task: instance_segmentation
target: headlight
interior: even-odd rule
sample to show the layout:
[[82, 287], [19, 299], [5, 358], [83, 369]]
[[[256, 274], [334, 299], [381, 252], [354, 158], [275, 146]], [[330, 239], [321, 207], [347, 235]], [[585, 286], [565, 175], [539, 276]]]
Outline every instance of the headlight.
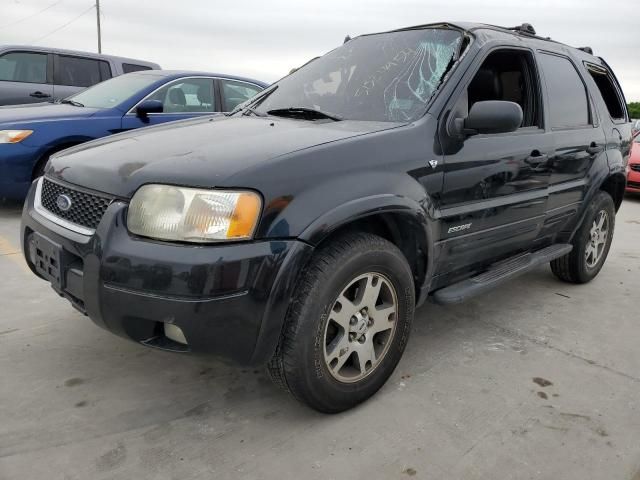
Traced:
[[31, 130], [0, 130], [0, 144], [5, 143], [18, 143], [25, 139], [34, 132]]
[[164, 185], [144, 185], [135, 193], [130, 203], [127, 222], [129, 231], [135, 234], [156, 239], [205, 243], [210, 242], [230, 240], [244, 240], [252, 238], [258, 221], [261, 209], [261, 197], [253, 191], [238, 191], [210, 190], [186, 188]]

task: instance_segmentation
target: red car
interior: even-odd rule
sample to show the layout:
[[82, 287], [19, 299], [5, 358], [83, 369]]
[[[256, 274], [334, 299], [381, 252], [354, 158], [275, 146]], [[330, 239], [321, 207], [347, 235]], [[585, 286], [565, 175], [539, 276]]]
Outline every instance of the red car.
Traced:
[[640, 134], [637, 134], [633, 140], [632, 148], [628, 166], [627, 169], [627, 186], [626, 191], [629, 192], [640, 193]]

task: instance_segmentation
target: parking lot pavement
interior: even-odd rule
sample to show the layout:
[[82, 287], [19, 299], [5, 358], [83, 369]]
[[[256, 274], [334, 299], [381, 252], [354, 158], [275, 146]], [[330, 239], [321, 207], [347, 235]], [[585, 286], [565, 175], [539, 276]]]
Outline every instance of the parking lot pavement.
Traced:
[[600, 276], [588, 286], [573, 286], [556, 281], [546, 266], [480, 298], [455, 307], [424, 306], [418, 311], [407, 353], [386, 386], [370, 402], [344, 414], [328, 416], [312, 412], [271, 386], [262, 370], [240, 369], [185, 356], [149, 350], [101, 331], [27, 271], [18, 249], [19, 207], [0, 207], [0, 479], [262, 479], [275, 478], [336, 479], [359, 478], [484, 479], [489, 478], [640, 479], [640, 335], [638, 291], [640, 284], [640, 198], [626, 198], [618, 217], [612, 251]]

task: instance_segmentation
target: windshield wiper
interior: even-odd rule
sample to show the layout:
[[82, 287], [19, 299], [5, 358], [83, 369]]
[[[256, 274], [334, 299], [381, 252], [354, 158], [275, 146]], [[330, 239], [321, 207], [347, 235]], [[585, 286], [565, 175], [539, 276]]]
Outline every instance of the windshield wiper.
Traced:
[[59, 101], [59, 103], [64, 104], [69, 104], [78, 107], [85, 107], [85, 105], [79, 102], [73, 100], [67, 99], [63, 99]]
[[329, 119], [335, 121], [341, 121], [343, 118], [334, 114], [321, 111], [316, 109], [304, 107], [290, 107], [286, 108], [282, 108], [269, 110], [267, 114], [276, 116], [295, 117], [311, 120], [318, 119]]
[[266, 117], [267, 115], [266, 113], [257, 111], [254, 107], [244, 107], [243, 110], [243, 115], [247, 115], [252, 114], [259, 117]]
[[237, 113], [250, 108], [254, 114], [260, 114], [260, 112], [256, 112], [254, 108], [251, 108], [252, 107], [256, 106], [265, 99], [273, 92], [278, 89], [279, 85], [274, 86], [266, 89], [261, 92], [247, 101], [240, 104], [235, 108], [231, 111], [224, 114], [227, 116], [231, 116]]

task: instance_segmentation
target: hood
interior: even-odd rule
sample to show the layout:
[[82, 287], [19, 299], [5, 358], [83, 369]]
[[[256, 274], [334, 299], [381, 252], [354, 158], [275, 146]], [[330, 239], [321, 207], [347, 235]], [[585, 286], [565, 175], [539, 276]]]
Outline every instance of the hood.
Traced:
[[98, 109], [82, 107], [76, 107], [72, 105], [64, 104], [41, 103], [16, 106], [8, 106], [0, 107], [0, 126], [10, 126], [17, 123], [23, 124], [25, 123], [44, 122], [54, 120], [68, 119], [89, 117], [96, 113]]
[[132, 131], [73, 147], [51, 158], [47, 175], [87, 188], [129, 198], [144, 183], [163, 183], [203, 187], [251, 187], [251, 185], [226, 185], [224, 181], [233, 175], [262, 162], [296, 151], [399, 126], [395, 123], [354, 121], [318, 122], [271, 117], [261, 118], [238, 115], [233, 117], [220, 117], [181, 121]]

